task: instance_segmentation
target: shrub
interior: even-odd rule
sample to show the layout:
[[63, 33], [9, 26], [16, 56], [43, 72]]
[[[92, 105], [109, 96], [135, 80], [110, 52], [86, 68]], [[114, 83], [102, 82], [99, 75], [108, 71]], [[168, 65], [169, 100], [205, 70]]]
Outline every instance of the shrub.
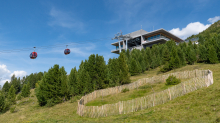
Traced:
[[18, 94], [17, 96], [17, 100], [21, 100], [22, 97], [21, 94]]
[[120, 92], [124, 93], [130, 90], [126, 88], [124, 89]]
[[46, 107], [47, 105], [47, 107], [51, 107], [55, 105], [55, 102], [53, 98], [48, 100], [47, 101]]
[[13, 113], [14, 113], [16, 106], [12, 106], [10, 109], [10, 112]]
[[166, 85], [176, 85], [180, 83], [181, 81], [181, 80], [176, 78], [176, 77], [172, 75], [170, 76], [166, 79]]
[[3, 112], [5, 108], [5, 98], [1, 93], [0, 95], [0, 112]]
[[82, 98], [80, 97], [82, 96], [74, 96], [70, 99], [70, 103], [73, 103]]

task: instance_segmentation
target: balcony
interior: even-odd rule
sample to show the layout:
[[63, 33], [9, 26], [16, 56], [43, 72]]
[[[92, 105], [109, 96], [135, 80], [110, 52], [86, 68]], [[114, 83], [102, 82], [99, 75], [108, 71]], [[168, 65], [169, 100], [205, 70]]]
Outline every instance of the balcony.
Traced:
[[161, 36], [151, 39], [146, 40], [141, 44], [145, 45], [143, 44], [148, 44], [154, 42], [156, 42], [162, 40], [169, 41], [170, 39], [164, 36]]

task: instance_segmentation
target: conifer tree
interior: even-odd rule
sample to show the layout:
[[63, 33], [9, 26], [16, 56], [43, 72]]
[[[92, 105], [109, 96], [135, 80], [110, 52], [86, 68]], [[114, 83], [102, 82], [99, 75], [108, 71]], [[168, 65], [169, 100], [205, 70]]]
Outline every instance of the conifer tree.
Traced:
[[207, 56], [208, 56], [206, 47], [204, 45], [200, 44], [199, 45], [199, 60], [203, 62], [206, 62], [207, 60]]
[[27, 91], [26, 92], [27, 88], [26, 90], [27, 86], [25, 83], [22, 88], [21, 95], [21, 96], [26, 97], [28, 96]]
[[39, 84], [36, 95], [38, 99], [38, 100], [40, 106], [46, 105], [49, 101], [51, 105], [52, 104], [60, 103], [62, 101], [61, 84], [61, 73], [59, 69], [59, 65], [55, 64], [53, 68], [49, 69], [47, 73], [44, 76], [42, 80]]
[[171, 56], [171, 59], [169, 63], [170, 65], [169, 64], [170, 68], [171, 69], [175, 69], [180, 67], [180, 61], [177, 51], [175, 47], [173, 47], [171, 54], [172, 58]]
[[72, 67], [70, 74], [68, 78], [68, 83], [69, 87], [70, 95], [74, 96], [74, 95], [78, 94], [79, 90], [78, 92], [77, 83], [77, 71], [75, 66], [73, 69]]
[[145, 61], [147, 58], [144, 48], [143, 50], [142, 48], [140, 58], [140, 62], [142, 70], [143, 73], [146, 69], [146, 63], [144, 63], [148, 61]]
[[154, 53], [150, 54], [152, 55], [151, 58], [151, 68], [155, 69], [153, 68], [157, 67], [157, 59], [155, 54]]
[[43, 77], [42, 78], [42, 79], [38, 85], [39, 86], [35, 89], [37, 100], [38, 98], [38, 102], [40, 106], [43, 106], [47, 104], [48, 95], [46, 94], [48, 93], [47, 90], [48, 87], [44, 85], [48, 84], [47, 83], [46, 80], [47, 82], [46, 77], [48, 76], [46, 72], [45, 72]]
[[26, 87], [26, 91], [27, 97], [30, 96], [31, 91], [30, 93], [31, 86], [30, 88], [30, 82], [28, 82]]
[[130, 77], [128, 65], [126, 63], [125, 59], [125, 55], [122, 51], [122, 53], [120, 53], [120, 55], [118, 59], [119, 64], [119, 68], [121, 72], [121, 74], [119, 74], [119, 80], [121, 85], [125, 84], [130, 83]]
[[16, 77], [15, 78], [15, 74], [13, 74], [11, 78], [11, 83], [14, 87], [16, 95], [20, 90], [20, 83], [18, 83], [18, 81]]
[[188, 60], [189, 64], [193, 65], [197, 59], [196, 56], [196, 54], [193, 49], [189, 48], [188, 53]]
[[218, 59], [216, 51], [214, 47], [214, 46], [211, 45], [209, 48], [209, 54], [208, 55], [209, 63], [213, 64], [218, 63]]
[[107, 80], [106, 77], [107, 79], [106, 73], [107, 75], [107, 68], [105, 63], [104, 58], [103, 56], [99, 56], [97, 53], [95, 58], [96, 62], [95, 60], [95, 66], [96, 76], [97, 74], [96, 79], [98, 89], [102, 89], [106, 87]]
[[79, 70], [77, 78], [77, 80], [80, 84], [81, 82], [82, 87], [80, 88], [83, 90], [80, 90], [80, 94], [83, 94], [84, 95], [90, 92], [91, 92], [92, 88], [92, 83], [89, 82], [91, 82], [90, 77], [87, 71], [86, 72], [84, 68], [80, 69], [82, 70]]
[[64, 98], [65, 96], [65, 100], [69, 99], [69, 93], [67, 81], [67, 74], [66, 76], [67, 72], [64, 70], [66, 69], [62, 66], [60, 69], [61, 75], [61, 93]]
[[98, 89], [97, 85], [97, 81], [96, 77], [97, 79], [96, 66], [96, 59], [95, 54], [91, 54], [89, 57], [88, 62], [85, 69], [88, 73], [91, 79], [91, 82], [93, 86], [93, 90], [94, 90]]
[[163, 59], [163, 64], [166, 64], [164, 63], [169, 62], [170, 58], [170, 53], [168, 49], [167, 45], [165, 45], [163, 51], [163, 56], [162, 54], [163, 58], [162, 61]]
[[5, 94], [7, 98], [8, 91], [9, 93], [10, 85], [8, 82], [9, 81], [6, 81], [3, 86], [2, 90]]
[[4, 111], [5, 107], [5, 99], [4, 95], [0, 93], [0, 113]]
[[15, 100], [16, 96], [14, 86], [12, 85], [9, 90], [8, 97], [8, 99], [11, 104], [15, 104], [16, 103]]
[[180, 47], [178, 47], [177, 50], [180, 61], [180, 66], [185, 66], [186, 64], [185, 54], [184, 53]]
[[108, 67], [109, 75], [108, 73], [109, 77], [108, 76], [109, 80], [109, 86], [112, 87], [118, 85], [119, 85], [119, 71], [120, 73], [119, 67], [119, 63], [117, 58], [113, 58], [113, 59], [110, 58], [108, 62]]
[[145, 50], [145, 51], [147, 58], [146, 66], [147, 70], [151, 67], [152, 59], [151, 51], [149, 47], [148, 46]]
[[130, 70], [129, 68], [131, 76], [133, 76], [139, 74], [139, 68], [137, 67], [139, 67], [137, 63], [133, 57], [131, 60], [130, 66]]

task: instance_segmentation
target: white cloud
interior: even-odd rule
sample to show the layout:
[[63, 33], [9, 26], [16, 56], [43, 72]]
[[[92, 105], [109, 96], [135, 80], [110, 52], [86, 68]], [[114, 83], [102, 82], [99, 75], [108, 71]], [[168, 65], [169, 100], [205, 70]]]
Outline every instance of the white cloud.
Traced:
[[12, 76], [13, 76], [14, 73], [16, 77], [22, 77], [27, 75], [27, 72], [23, 71], [14, 71], [14, 72], [9, 75]]
[[195, 22], [193, 23], [189, 23], [186, 27], [181, 29], [179, 28], [174, 28], [171, 30], [169, 32], [183, 39], [185, 39], [190, 36], [194, 34], [198, 34], [198, 33], [203, 31], [208, 28], [211, 24], [209, 24], [205, 25], [199, 22]]
[[216, 16], [212, 18], [210, 18], [206, 21], [208, 21], [213, 24], [214, 23], [219, 20], [220, 20], [220, 16]]
[[1, 66], [0, 64], [0, 74], [1, 76], [7, 74], [11, 72], [8, 70], [6, 65], [2, 64]]
[[71, 16], [71, 14], [58, 10], [54, 8], [52, 8], [49, 14], [52, 18], [52, 19], [48, 24], [51, 26], [60, 26], [66, 28], [73, 28], [82, 30], [84, 26], [83, 22], [79, 21], [76, 17]]
[[0, 85], [3, 86], [6, 81], [9, 81], [10, 82], [11, 77], [14, 73], [16, 77], [22, 77], [27, 75], [27, 72], [23, 71], [15, 71], [12, 73], [8, 70], [6, 65], [5, 64], [1, 64], [3, 65], [0, 65]]

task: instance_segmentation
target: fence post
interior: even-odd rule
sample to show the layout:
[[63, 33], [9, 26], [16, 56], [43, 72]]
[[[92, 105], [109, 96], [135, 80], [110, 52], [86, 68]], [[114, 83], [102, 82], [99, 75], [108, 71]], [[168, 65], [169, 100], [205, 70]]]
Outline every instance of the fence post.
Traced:
[[170, 89], [168, 89], [170, 98], [171, 101], [171, 96]]
[[196, 80], [194, 80], [195, 86], [196, 91], [197, 89], [197, 87]]

